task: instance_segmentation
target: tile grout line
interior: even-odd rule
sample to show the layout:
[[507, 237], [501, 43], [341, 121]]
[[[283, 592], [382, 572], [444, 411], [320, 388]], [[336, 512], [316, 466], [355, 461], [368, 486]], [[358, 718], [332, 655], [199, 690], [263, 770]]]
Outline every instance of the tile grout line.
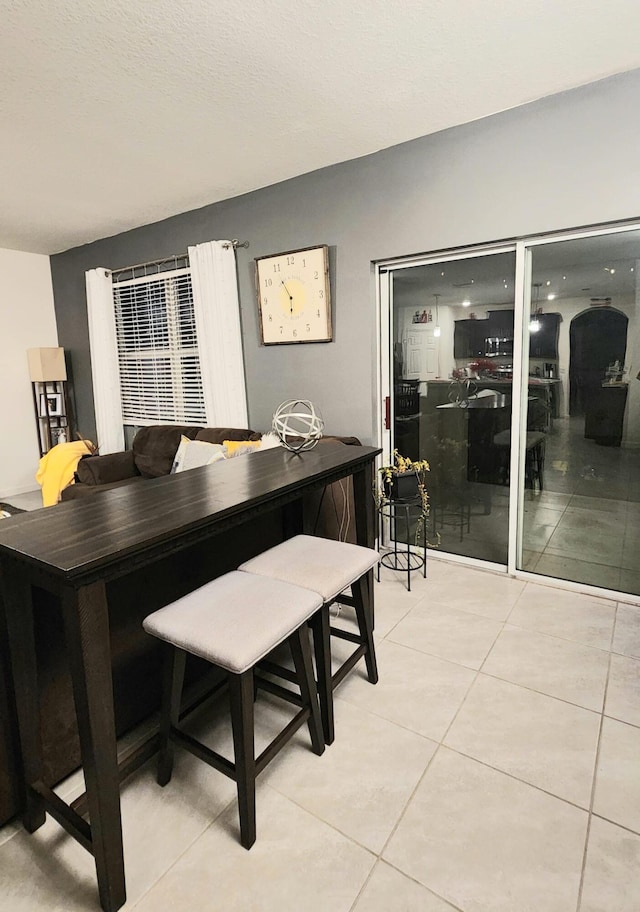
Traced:
[[[610, 649], [601, 716], [599, 726], [591, 792], [587, 823], [577, 901], [576, 912], [580, 912], [583, 896], [589, 846], [594, 803], [597, 784], [599, 761], [600, 757], [607, 696], [610, 678], [612, 659], [612, 653]], [[618, 611], [618, 603], [616, 603], [610, 641], [610, 647], [613, 645]]]
[[[480, 668], [475, 673], [466, 690], [458, 708], [454, 714], [440, 740], [437, 747], [425, 768], [416, 785], [404, 806], [384, 845], [381, 850], [380, 855], [381, 858], [395, 834], [406, 813], [408, 808], [429, 770], [435, 758], [443, 747], [447, 749], [444, 744], [444, 740], [457, 717], [480, 673]], [[505, 622], [502, 622], [502, 629], [496, 634], [495, 642], [502, 632]]]
[[220, 811], [188, 845], [184, 849], [149, 887], [136, 899], [130, 909], [134, 910], [153, 889], [158, 886], [161, 882], [178, 863], [193, 847], [227, 810], [233, 803], [237, 804], [237, 798], [233, 797], [228, 803], [222, 807]]

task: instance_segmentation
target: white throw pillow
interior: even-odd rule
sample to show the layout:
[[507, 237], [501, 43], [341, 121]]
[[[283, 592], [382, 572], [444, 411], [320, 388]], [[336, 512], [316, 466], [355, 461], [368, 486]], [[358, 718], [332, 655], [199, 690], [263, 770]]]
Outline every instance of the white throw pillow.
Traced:
[[260, 442], [260, 450], [267, 449], [282, 446], [282, 442], [276, 434], [272, 432], [269, 432], [262, 435]]
[[222, 445], [192, 440], [182, 435], [171, 470], [171, 475], [210, 464], [225, 458], [225, 449]]

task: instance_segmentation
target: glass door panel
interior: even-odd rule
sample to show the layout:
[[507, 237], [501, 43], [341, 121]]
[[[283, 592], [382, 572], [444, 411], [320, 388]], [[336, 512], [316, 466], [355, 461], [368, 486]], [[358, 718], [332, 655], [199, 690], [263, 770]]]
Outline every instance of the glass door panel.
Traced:
[[640, 264], [640, 231], [635, 230], [532, 246], [532, 276], [525, 455], [522, 553], [519, 568], [541, 574], [640, 595], [640, 571], [637, 560], [640, 544], [640, 291], [637, 277]]
[[439, 540], [439, 550], [502, 564], [507, 564], [509, 519], [509, 473], [513, 366], [515, 250], [510, 250], [453, 259], [435, 263], [397, 267], [390, 271], [392, 311], [392, 440], [400, 454], [415, 460], [427, 459], [431, 468], [428, 485], [431, 506], [430, 541]]

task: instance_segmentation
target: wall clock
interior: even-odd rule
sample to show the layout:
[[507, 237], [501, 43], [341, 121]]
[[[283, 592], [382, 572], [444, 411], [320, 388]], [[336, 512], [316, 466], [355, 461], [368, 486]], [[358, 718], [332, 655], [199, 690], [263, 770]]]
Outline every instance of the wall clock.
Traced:
[[261, 340], [264, 345], [315, 342], [328, 342], [332, 340], [332, 330], [328, 251], [327, 244], [263, 257], [256, 259], [256, 282], [261, 331]]

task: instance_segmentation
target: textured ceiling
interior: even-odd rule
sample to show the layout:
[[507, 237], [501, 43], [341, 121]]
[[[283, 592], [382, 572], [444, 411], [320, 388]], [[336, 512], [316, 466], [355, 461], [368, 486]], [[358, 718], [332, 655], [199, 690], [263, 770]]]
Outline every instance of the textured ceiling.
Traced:
[[358, 0], [85, 0], [0, 0], [0, 247], [52, 253], [468, 121], [613, 74], [640, 66], [639, 0], [482, 0]]

